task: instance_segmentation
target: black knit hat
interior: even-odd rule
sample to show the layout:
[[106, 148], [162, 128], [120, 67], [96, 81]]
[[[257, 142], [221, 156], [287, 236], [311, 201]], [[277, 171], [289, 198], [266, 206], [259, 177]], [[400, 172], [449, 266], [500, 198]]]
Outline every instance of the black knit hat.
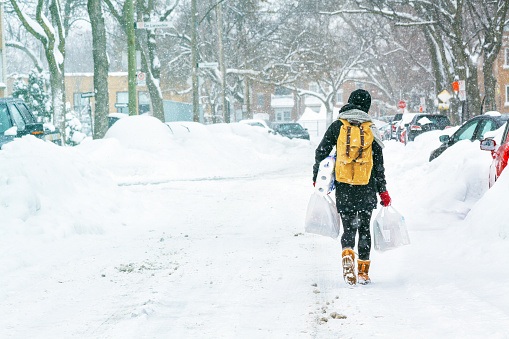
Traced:
[[356, 106], [363, 111], [367, 113], [368, 113], [371, 103], [371, 97], [369, 93], [365, 90], [361, 89], [356, 89], [358, 90], [353, 91], [350, 96], [347, 102]]

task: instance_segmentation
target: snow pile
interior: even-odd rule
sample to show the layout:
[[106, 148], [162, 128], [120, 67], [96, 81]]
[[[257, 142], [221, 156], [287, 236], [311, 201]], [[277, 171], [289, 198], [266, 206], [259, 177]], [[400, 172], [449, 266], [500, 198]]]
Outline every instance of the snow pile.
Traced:
[[[39, 234], [60, 237], [75, 234], [102, 233], [106, 227], [118, 225], [117, 186], [106, 171], [93, 164], [77, 148], [60, 147], [31, 136], [27, 136], [4, 145], [0, 154], [0, 233], [23, 233], [35, 235]], [[97, 215], [104, 215], [100, 219]]]
[[237, 123], [227, 124], [204, 125], [190, 122], [180, 122], [164, 124], [149, 116], [135, 116], [122, 119], [116, 122], [106, 134], [105, 139], [82, 144], [80, 148], [103, 167], [111, 169], [121, 184], [149, 183], [158, 183], [179, 180], [221, 178], [245, 176], [251, 176], [261, 173], [282, 170], [290, 165], [292, 161], [299, 162], [307, 158], [312, 146], [308, 140], [292, 140], [276, 135], [270, 135], [262, 129]]
[[506, 240], [509, 236], [509, 220], [504, 205], [507, 201], [509, 189], [509, 171], [505, 170], [501, 175], [494, 186], [487, 191], [476, 203], [467, 217], [465, 221], [471, 228], [474, 237], [478, 239], [482, 238], [487, 239], [493, 239], [499, 237]]
[[86, 139], [81, 145], [74, 147], [61, 147], [29, 136], [18, 139], [4, 146], [0, 154], [0, 233], [38, 234], [56, 237], [64, 237], [74, 234], [98, 234], [123, 224], [128, 215], [129, 206], [125, 192], [120, 194], [118, 185], [157, 183], [173, 181], [215, 179], [233, 177], [253, 177], [260, 173], [282, 171], [309, 158], [313, 148], [308, 140], [293, 140], [263, 133], [261, 129], [236, 123], [205, 126], [200, 124], [185, 122], [168, 126], [150, 116], [134, 116], [119, 120], [108, 132], [104, 140]]
[[[312, 163], [316, 144], [305, 140], [290, 139], [267, 133], [262, 129], [237, 123], [209, 125], [187, 122], [162, 123], [150, 116], [135, 116], [122, 119], [115, 123], [102, 140], [87, 139], [77, 147], [59, 147], [31, 137], [25, 137], [6, 145], [0, 154], [0, 210], [3, 223], [2, 231], [21, 229], [12, 225], [22, 225], [33, 233], [48, 233], [66, 235], [70, 233], [103, 233], [105, 223], [94, 216], [106, 212], [107, 217], [117, 221], [107, 221], [109, 225], [118, 225], [123, 218], [115, 215], [121, 207], [117, 185], [149, 184], [188, 180], [204, 180], [239, 177], [254, 177], [263, 173], [284, 173], [305, 163]], [[458, 143], [432, 162], [428, 162], [429, 153], [440, 145], [438, 137], [455, 129], [425, 133], [406, 146], [392, 140], [386, 142], [385, 155], [387, 182], [394, 204], [416, 228], [425, 227], [430, 210], [450, 221], [463, 220], [475, 204], [488, 189], [487, 179], [491, 157], [489, 152], [479, 151], [479, 143], [464, 141]], [[499, 199], [497, 192], [504, 193], [501, 188], [490, 191], [491, 200]], [[476, 212], [467, 222], [478, 222], [481, 212]], [[495, 210], [490, 214], [495, 221], [500, 212]], [[483, 210], [494, 203], [483, 203]], [[501, 233], [508, 233], [499, 227]]]

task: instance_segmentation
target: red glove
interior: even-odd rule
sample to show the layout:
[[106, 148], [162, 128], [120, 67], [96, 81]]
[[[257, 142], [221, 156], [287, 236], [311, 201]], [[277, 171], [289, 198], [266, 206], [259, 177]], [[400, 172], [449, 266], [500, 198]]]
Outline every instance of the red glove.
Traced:
[[388, 191], [384, 191], [384, 192], [379, 193], [381, 200], [381, 202], [382, 206], [386, 207], [390, 205], [391, 205], [391, 199], [389, 195]]
[[313, 182], [313, 186], [316, 187], [315, 184], [316, 186], [316, 182]]

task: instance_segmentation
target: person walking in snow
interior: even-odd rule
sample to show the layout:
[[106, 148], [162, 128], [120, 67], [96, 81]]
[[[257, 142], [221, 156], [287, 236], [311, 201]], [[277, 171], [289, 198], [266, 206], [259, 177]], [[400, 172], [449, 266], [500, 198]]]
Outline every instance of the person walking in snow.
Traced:
[[[382, 150], [384, 146], [378, 130], [368, 114], [371, 103], [371, 96], [366, 90], [358, 89], [351, 93], [347, 104], [340, 109], [338, 119], [330, 125], [315, 152], [315, 163], [313, 167], [313, 184], [315, 186], [320, 162], [328, 156], [335, 146], [337, 155], [335, 170], [335, 184], [336, 206], [342, 222], [344, 231], [341, 237], [343, 274], [345, 282], [352, 285], [357, 283], [366, 284], [371, 282], [369, 276], [371, 241], [370, 224], [372, 213], [377, 205], [377, 192], [380, 196], [382, 206], [390, 206], [391, 199], [387, 191]], [[358, 255], [357, 266], [358, 274], [355, 273], [355, 254], [354, 250], [357, 231], [358, 233]], [[356, 176], [365, 177], [360, 180], [352, 180], [351, 175], [354, 171]], [[360, 151], [355, 150], [357, 144]]]

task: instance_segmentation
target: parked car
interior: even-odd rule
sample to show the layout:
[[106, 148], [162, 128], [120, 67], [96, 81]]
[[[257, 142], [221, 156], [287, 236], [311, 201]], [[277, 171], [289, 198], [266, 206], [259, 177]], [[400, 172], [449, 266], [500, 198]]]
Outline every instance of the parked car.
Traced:
[[383, 115], [385, 116], [380, 116], [375, 119], [382, 121], [386, 123], [389, 123], [393, 121], [394, 119], [394, 115]]
[[239, 123], [262, 128], [264, 129], [269, 133], [273, 134], [275, 133], [273, 129], [270, 127], [269, 126], [265, 120], [261, 119], [246, 119], [244, 120], [240, 120]]
[[62, 136], [60, 132], [60, 129], [55, 127], [53, 124], [49, 123], [45, 123], [43, 124], [44, 130], [44, 137], [46, 141], [49, 141], [61, 146], [62, 144]]
[[482, 150], [491, 151], [493, 159], [491, 166], [490, 164], [489, 179], [489, 187], [492, 187], [507, 165], [509, 158], [509, 124], [506, 122], [500, 142], [500, 146], [497, 146], [496, 141], [492, 138], [483, 139], [480, 144], [480, 147]]
[[384, 125], [378, 128], [378, 129], [383, 140], [391, 140], [391, 131], [392, 127], [391, 123], [388, 123]]
[[109, 113], [108, 116], [108, 128], [109, 128], [120, 119], [121, 119], [128, 116], [128, 114], [124, 113]]
[[0, 148], [5, 144], [13, 140], [17, 137], [21, 137], [25, 135], [33, 135], [39, 138], [44, 139], [45, 136], [44, 127], [42, 123], [37, 122], [36, 118], [21, 99], [7, 98], [0, 98]]
[[296, 138], [305, 139], [309, 140], [310, 138], [308, 131], [298, 123], [292, 122], [275, 122], [271, 126], [275, 133], [289, 138], [291, 139]]
[[417, 113], [403, 113], [400, 121], [396, 123], [396, 137], [395, 137], [397, 141], [404, 142], [404, 135], [402, 136], [403, 133], [405, 133], [407, 127]]
[[396, 135], [397, 129], [397, 124], [401, 121], [403, 114], [404, 113], [396, 113], [391, 121], [391, 139], [397, 139]]
[[440, 135], [439, 140], [443, 143], [438, 148], [431, 152], [429, 161], [433, 160], [443, 153], [446, 149], [452, 146], [459, 141], [464, 140], [468, 140], [472, 141], [477, 140], [482, 140], [487, 132], [496, 130], [509, 120], [509, 115], [502, 115], [497, 112], [488, 112], [483, 115], [477, 116], [467, 121], [455, 132], [451, 136], [447, 135]]
[[448, 117], [444, 115], [438, 114], [432, 114], [420, 113], [415, 115], [408, 125], [406, 126], [403, 137], [403, 142], [406, 144], [411, 141], [414, 141], [417, 136], [425, 132], [436, 130], [443, 130], [448, 127], [451, 127], [451, 123]]
[[222, 115], [205, 115], [203, 118], [203, 123], [208, 125], [209, 124], [224, 123], [225, 121]]

